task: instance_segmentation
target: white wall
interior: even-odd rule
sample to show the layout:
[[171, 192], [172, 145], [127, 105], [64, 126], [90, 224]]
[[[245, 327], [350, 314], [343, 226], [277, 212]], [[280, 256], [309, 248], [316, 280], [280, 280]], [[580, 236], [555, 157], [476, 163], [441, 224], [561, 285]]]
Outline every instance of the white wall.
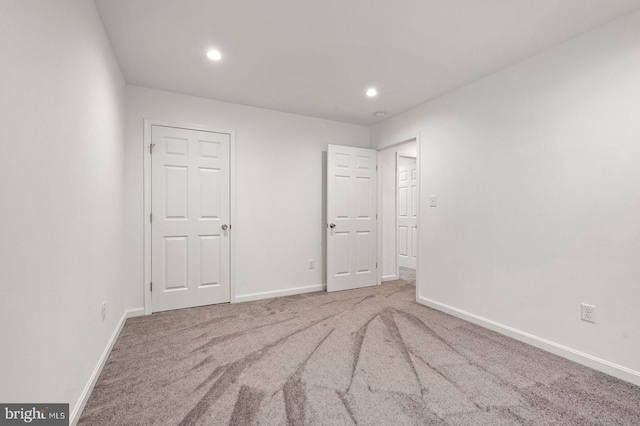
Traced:
[[[237, 220], [232, 229], [236, 250], [236, 295], [245, 296], [294, 288], [326, 284], [324, 253], [325, 228], [326, 224], [324, 199], [326, 150], [328, 144], [336, 144], [369, 147], [369, 128], [274, 111], [238, 105], [131, 86], [127, 86], [126, 107], [126, 259], [128, 307], [134, 310], [143, 306], [143, 119], [165, 120], [181, 124], [192, 124], [236, 131]], [[308, 269], [308, 259], [315, 259], [316, 267], [312, 270]]]
[[[371, 140], [378, 148], [420, 131], [421, 208], [419, 297], [424, 301], [461, 315], [472, 314], [477, 321], [489, 320], [514, 329], [512, 334], [526, 333], [544, 347], [539, 338], [564, 346], [553, 350], [640, 384], [640, 326], [638, 304], [640, 297], [640, 37], [640, 13], [635, 13], [373, 127]], [[580, 320], [581, 301], [597, 306], [597, 324], [591, 324]], [[438, 196], [438, 207], [431, 209], [426, 201], [431, 194]]]
[[[3, 0], [0, 4], [0, 94], [0, 136], [2, 143], [0, 167], [0, 281], [2, 288], [0, 303], [0, 402], [68, 402], [74, 410], [124, 312], [123, 259], [123, 137], [124, 82], [92, 0]], [[101, 319], [101, 301], [107, 301], [107, 321]]]
[[[398, 265], [396, 236], [397, 232], [397, 223], [396, 219], [397, 211], [397, 198], [396, 159], [397, 153], [405, 154], [416, 156], [417, 148], [417, 144], [415, 139], [379, 151], [380, 176], [382, 188], [381, 195], [381, 230], [382, 232], [380, 249], [382, 258], [382, 280], [384, 281], [397, 279]], [[394, 142], [401, 142], [402, 139]]]

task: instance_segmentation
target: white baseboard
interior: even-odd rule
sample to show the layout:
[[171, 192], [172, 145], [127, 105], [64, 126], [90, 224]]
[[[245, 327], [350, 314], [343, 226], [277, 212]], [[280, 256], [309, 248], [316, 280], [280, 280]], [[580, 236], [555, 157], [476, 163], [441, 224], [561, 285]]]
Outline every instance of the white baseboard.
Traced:
[[399, 279], [398, 275], [388, 275], [386, 276], [382, 276], [381, 279], [382, 282], [398, 280]]
[[92, 391], [108, 358], [115, 343], [125, 323], [127, 318], [143, 315], [145, 310], [142, 308], [125, 311], [122, 316], [110, 338], [98, 362], [91, 375], [89, 380], [82, 393], [70, 416], [70, 426], [74, 426], [76, 425]]
[[322, 291], [326, 289], [326, 285], [322, 284], [300, 287], [264, 292], [241, 295], [236, 295], [234, 302], [244, 302], [279, 297], [299, 294], [313, 292]]
[[130, 309], [125, 312], [127, 318], [131, 318], [145, 315], [145, 311], [144, 308], [138, 308], [134, 309]]
[[417, 302], [443, 312], [489, 329], [570, 360], [626, 381], [634, 384], [640, 386], [640, 372], [628, 368], [596, 357], [534, 335], [516, 329], [445, 304], [420, 296], [418, 296]]

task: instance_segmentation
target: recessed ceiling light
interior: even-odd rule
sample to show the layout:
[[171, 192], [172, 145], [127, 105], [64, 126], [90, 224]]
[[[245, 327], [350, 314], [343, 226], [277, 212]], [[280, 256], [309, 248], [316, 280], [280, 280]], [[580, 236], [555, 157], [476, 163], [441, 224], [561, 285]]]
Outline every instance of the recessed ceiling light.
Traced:
[[207, 57], [212, 60], [215, 61], [217, 61], [221, 59], [222, 57], [221, 52], [216, 49], [212, 49], [207, 52]]
[[375, 88], [369, 88], [368, 90], [367, 88], [366, 94], [368, 97], [372, 97], [376, 96], [378, 92], [377, 91]]
[[387, 114], [386, 113], [385, 111], [378, 111], [374, 113], [374, 117], [382, 117]]

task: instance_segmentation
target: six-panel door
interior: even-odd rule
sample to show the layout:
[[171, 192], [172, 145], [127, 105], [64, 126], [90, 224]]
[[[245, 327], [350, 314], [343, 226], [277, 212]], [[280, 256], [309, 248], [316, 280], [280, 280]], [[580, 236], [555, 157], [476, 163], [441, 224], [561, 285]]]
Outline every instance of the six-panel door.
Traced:
[[327, 291], [335, 291], [377, 285], [376, 259], [377, 255], [376, 248], [377, 243], [376, 232], [376, 176], [377, 152], [374, 150], [334, 145], [328, 145], [327, 178]]
[[[398, 225], [397, 233], [398, 245], [398, 263], [400, 267], [416, 269], [417, 235], [417, 225], [418, 197], [417, 193], [418, 185], [417, 168], [415, 159], [409, 163], [398, 166], [398, 217], [397, 221]], [[410, 160], [405, 157], [399, 157], [399, 159]]]
[[152, 234], [152, 308], [154, 312], [226, 302], [230, 302], [230, 246], [229, 242], [230, 190], [230, 135], [226, 134], [159, 126], [152, 126]]

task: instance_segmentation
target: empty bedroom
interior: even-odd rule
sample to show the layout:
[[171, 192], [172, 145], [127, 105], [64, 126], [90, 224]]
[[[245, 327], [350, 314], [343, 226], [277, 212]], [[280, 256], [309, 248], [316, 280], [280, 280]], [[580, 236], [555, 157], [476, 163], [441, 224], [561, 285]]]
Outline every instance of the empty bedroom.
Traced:
[[640, 31], [640, 0], [308, 0], [0, 0], [0, 219], [0, 425], [640, 425]]

